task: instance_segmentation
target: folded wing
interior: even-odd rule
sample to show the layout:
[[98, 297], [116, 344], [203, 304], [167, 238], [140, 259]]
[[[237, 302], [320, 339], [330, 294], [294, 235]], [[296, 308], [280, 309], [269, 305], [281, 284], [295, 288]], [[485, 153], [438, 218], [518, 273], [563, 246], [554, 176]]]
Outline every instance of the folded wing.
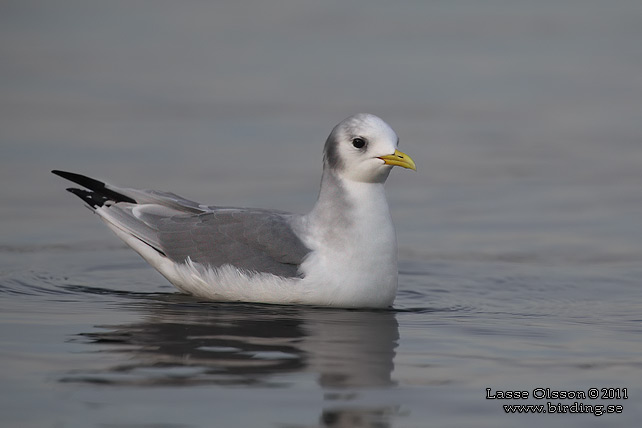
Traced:
[[264, 272], [286, 277], [299, 277], [298, 267], [310, 250], [303, 243], [291, 226], [294, 215], [275, 211], [234, 208], [208, 207], [170, 193], [154, 191], [119, 188], [82, 175], [58, 171], [53, 172], [90, 190], [72, 188], [68, 190], [82, 199], [107, 222], [151, 247], [159, 253], [177, 263], [183, 263], [188, 259], [214, 268], [228, 264], [249, 272]]

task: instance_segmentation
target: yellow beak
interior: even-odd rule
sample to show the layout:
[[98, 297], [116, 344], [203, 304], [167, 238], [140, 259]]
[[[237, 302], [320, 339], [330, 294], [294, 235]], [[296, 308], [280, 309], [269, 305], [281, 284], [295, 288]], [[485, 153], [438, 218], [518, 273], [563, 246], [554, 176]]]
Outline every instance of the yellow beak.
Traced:
[[378, 158], [383, 160], [385, 164], [395, 166], [399, 166], [410, 169], [416, 171], [416, 167], [414, 162], [411, 157], [404, 153], [398, 150], [395, 150], [395, 153], [390, 155], [381, 156]]

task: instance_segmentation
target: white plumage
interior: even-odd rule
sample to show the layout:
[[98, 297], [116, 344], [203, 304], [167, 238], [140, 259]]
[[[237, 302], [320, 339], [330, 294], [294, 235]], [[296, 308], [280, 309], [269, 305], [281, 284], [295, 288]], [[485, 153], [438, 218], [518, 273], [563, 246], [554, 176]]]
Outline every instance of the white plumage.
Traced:
[[394, 165], [416, 169], [411, 158], [397, 150], [398, 137], [386, 123], [374, 115], [360, 114], [346, 119], [335, 127], [326, 142], [324, 153], [324, 169], [318, 200], [310, 214], [298, 215], [274, 211], [204, 206], [168, 193], [119, 188], [81, 175], [57, 171], [53, 172], [90, 190], [67, 189], [87, 202], [112, 230], [181, 291], [209, 300], [314, 305], [340, 307], [387, 307], [393, 304], [397, 288], [397, 244], [383, 185]]

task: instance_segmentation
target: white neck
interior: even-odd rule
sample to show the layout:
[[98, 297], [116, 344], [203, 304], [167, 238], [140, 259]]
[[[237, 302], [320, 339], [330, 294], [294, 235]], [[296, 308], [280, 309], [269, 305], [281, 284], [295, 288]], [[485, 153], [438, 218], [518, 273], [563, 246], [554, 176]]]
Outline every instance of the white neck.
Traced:
[[397, 282], [397, 250], [396, 239], [384, 191], [383, 183], [371, 183], [359, 182], [341, 178], [329, 171], [324, 171], [319, 198], [313, 210], [302, 218], [304, 230], [302, 238], [313, 252], [302, 268], [307, 277], [314, 277], [316, 270], [324, 271], [326, 277], [331, 272], [334, 284], [325, 284], [324, 288], [332, 299], [337, 298], [363, 302], [372, 299], [384, 300], [389, 298], [391, 304], [396, 292]]

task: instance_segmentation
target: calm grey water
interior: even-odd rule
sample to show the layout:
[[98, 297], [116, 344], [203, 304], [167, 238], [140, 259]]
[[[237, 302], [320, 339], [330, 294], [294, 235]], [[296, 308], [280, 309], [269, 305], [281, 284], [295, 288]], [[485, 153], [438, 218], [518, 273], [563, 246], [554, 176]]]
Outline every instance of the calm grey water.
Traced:
[[[0, 425], [8, 427], [284, 427], [639, 426], [642, 407], [642, 2], [630, 0], [391, 2], [150, 2], [20, 1], [0, 4], [0, 366]], [[331, 128], [345, 116], [364, 111], [381, 115], [400, 134], [402, 148], [415, 158], [419, 172], [393, 171], [387, 186], [400, 246], [400, 291], [393, 311], [367, 311], [208, 303], [180, 294], [115, 237], [48, 171], [55, 168], [90, 174], [120, 185], [167, 190], [207, 203], [278, 208], [304, 213], [314, 203], [320, 175], [322, 145]], [[627, 399], [535, 398], [540, 388], [589, 394], [596, 388], [626, 388]], [[506, 414], [504, 404], [542, 404], [545, 414]], [[486, 389], [528, 391], [529, 399], [487, 399]], [[569, 413], [572, 405], [592, 412]]]

